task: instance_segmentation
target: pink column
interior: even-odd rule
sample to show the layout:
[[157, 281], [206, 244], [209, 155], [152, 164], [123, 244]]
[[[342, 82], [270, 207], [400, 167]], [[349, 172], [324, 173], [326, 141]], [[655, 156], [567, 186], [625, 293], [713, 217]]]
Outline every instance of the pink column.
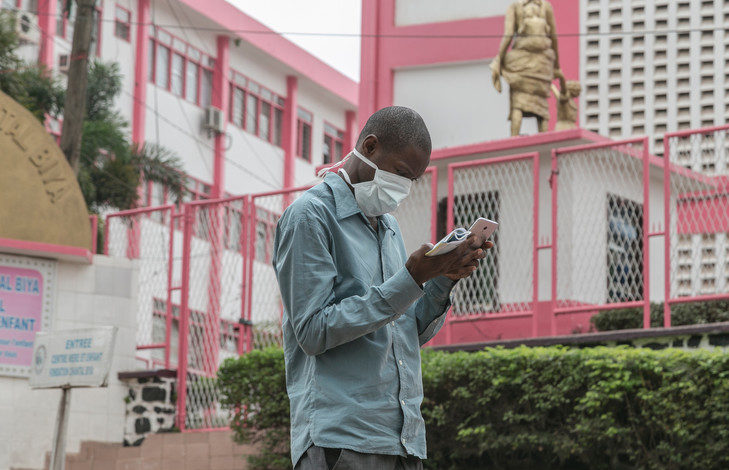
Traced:
[[56, 8], [57, 3], [56, 0], [38, 0], [38, 23], [41, 35], [38, 60], [40, 64], [45, 65], [48, 69], [52, 69], [55, 63], [54, 56], [54, 41], [56, 33], [56, 17], [57, 13]]
[[224, 181], [225, 139], [225, 129], [228, 119], [228, 98], [229, 90], [228, 81], [230, 50], [230, 41], [228, 36], [222, 35], [217, 37], [217, 55], [215, 68], [213, 72], [213, 81], [212, 104], [213, 106], [222, 110], [223, 118], [223, 132], [216, 134], [214, 145], [214, 160], [213, 179], [212, 198], [218, 198], [223, 195], [225, 186]]
[[378, 109], [377, 104], [379, 69], [380, 58], [379, 53], [379, 28], [380, 0], [362, 1], [362, 9], [361, 32], [362, 36], [359, 98], [359, 128], [363, 127], [368, 117]]
[[344, 147], [345, 154], [352, 150], [356, 144], [356, 141], [358, 137], [357, 121], [356, 120], [357, 116], [355, 111], [348, 110], [345, 114], [345, 124]]
[[135, 79], [133, 96], [132, 127], [132, 139], [135, 144], [142, 145], [145, 141], [146, 94], [147, 89], [149, 42], [149, 27], [150, 15], [149, 10], [150, 0], [137, 0], [137, 26], [135, 64]]
[[283, 133], [282, 142], [284, 153], [283, 189], [294, 187], [295, 161], [295, 157], [297, 138], [297, 120], [298, 98], [298, 80], [296, 76], [287, 76], [287, 93], [285, 103], [283, 119], [284, 119], [282, 131]]

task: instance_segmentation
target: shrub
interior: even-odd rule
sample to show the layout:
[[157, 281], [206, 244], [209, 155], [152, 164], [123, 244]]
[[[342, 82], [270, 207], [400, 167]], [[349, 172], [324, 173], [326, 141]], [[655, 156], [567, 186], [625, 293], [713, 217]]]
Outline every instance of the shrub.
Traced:
[[[729, 301], [706, 301], [671, 305], [671, 325], [676, 326], [713, 323], [729, 321]], [[599, 331], [604, 331], [643, 328], [643, 313], [642, 308], [627, 308], [603, 311], [593, 316], [590, 321], [595, 329]], [[651, 327], [663, 327], [663, 303], [652, 303], [651, 308]]]
[[[729, 467], [729, 357], [720, 352], [615, 348], [568, 349], [563, 347], [522, 348], [507, 350], [499, 348], [473, 353], [445, 353], [428, 350], [423, 352], [423, 377], [425, 397], [422, 408], [427, 430], [429, 459], [425, 462], [427, 468], [440, 469], [723, 469]], [[249, 442], [253, 429], [262, 430], [264, 450], [253, 469], [291, 468], [285, 452], [288, 442], [288, 403], [285, 393], [283, 356], [280, 351], [268, 350], [226, 361], [220, 373], [220, 381], [231, 405], [245, 404], [251, 412], [245, 423], [238, 413], [232, 426], [241, 442]]]
[[231, 425], [236, 443], [259, 444], [261, 449], [260, 455], [250, 455], [248, 459], [251, 470], [291, 469], [290, 444], [290, 427], [289, 404], [285, 382], [284, 354], [280, 348], [268, 348], [261, 350], [255, 350], [240, 357], [226, 359], [220, 368], [218, 374], [218, 383], [224, 395], [223, 404], [231, 408], [234, 414]]

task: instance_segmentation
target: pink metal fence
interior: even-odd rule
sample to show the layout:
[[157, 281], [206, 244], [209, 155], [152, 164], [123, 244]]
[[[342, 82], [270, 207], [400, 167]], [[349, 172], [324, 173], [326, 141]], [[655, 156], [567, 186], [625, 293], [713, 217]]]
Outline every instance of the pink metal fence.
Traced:
[[435, 244], [437, 235], [437, 198], [438, 172], [436, 167], [428, 167], [423, 175], [413, 183], [409, 197], [392, 213], [398, 221], [402, 234], [407, 254], [417, 250], [423, 243], [431, 242]]
[[175, 210], [173, 205], [129, 210], [111, 214], [106, 217], [104, 228], [104, 255], [122, 257], [138, 261], [137, 306], [137, 322], [136, 343], [140, 360], [169, 368], [171, 359], [170, 354], [172, 311], [171, 299], [174, 240], [173, 222]]
[[666, 301], [664, 305], [665, 326], [671, 326], [671, 305], [686, 302], [729, 299], [729, 125], [670, 133], [664, 137], [664, 156], [670, 164], [664, 167], [664, 216], [669, 235], [665, 239], [665, 270], [664, 289]]
[[[551, 183], [552, 195], [552, 315], [642, 306], [644, 327], [650, 327], [650, 237], [663, 234], [651, 231], [650, 198], [650, 158], [647, 138], [636, 139], [579, 146], [553, 150]], [[551, 329], [554, 334], [555, 321], [553, 316]]]
[[245, 235], [248, 196], [224, 199], [197, 201], [184, 205], [182, 251], [181, 302], [179, 321], [178, 379], [178, 425], [181, 430], [212, 429], [226, 427], [229, 422], [229, 412], [220, 405], [221, 395], [216, 380], [218, 367], [226, 357], [234, 357], [247, 350], [241, 331], [245, 326], [245, 304], [241, 287], [247, 267]]
[[451, 342], [451, 331], [453, 323], [481, 319], [498, 319], [533, 316], [538, 298], [538, 281], [539, 179], [539, 153], [518, 155], [455, 163], [448, 166], [447, 232], [451, 231], [457, 226], [467, 228], [477, 217], [484, 217], [499, 221], [499, 229], [494, 236], [495, 245], [474, 274], [458, 283], [452, 295], [453, 306], [446, 324], [446, 344]]

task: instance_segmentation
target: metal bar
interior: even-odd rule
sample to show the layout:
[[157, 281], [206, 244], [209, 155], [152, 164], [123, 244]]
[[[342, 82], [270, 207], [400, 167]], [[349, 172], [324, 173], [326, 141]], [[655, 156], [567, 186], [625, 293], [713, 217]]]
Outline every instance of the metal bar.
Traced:
[[434, 245], [437, 241], [437, 217], [438, 195], [438, 169], [436, 166], [432, 166], [427, 170], [431, 175], [431, 241]]
[[663, 236], [665, 235], [665, 231], [662, 231], [658, 232], [650, 232], [646, 235], [650, 238], [656, 237]]
[[534, 158], [535, 152], [530, 152], [514, 155], [509, 155], [505, 156], [488, 158], [476, 160], [460, 162], [449, 164], [449, 167], [453, 167], [454, 169], [458, 169], [476, 166], [481, 166], [491, 164], [503, 163]]
[[[247, 289], [246, 296], [247, 300], [246, 315], [246, 320], [252, 321], [253, 287], [255, 281], [253, 277], [253, 266], [255, 262], [255, 237], [256, 215], [255, 201], [253, 197], [248, 198], [248, 218], [247, 222], [248, 226], [248, 238], [246, 247], [248, 251], [247, 276]], [[253, 326], [248, 327], [249, 333], [246, 339], [250, 341], [248, 345], [250, 352], [253, 348]]]
[[545, 245], [539, 245], [537, 246], [537, 250], [541, 250], [550, 249], [554, 246], [552, 244], [549, 244]]
[[471, 322], [483, 320], [495, 320], [517, 318], [532, 316], [534, 315], [534, 311], [525, 311], [523, 312], [508, 312], [504, 313], [500, 312], [495, 312], [476, 314], [460, 315], [451, 319], [452, 323], [458, 323]]
[[[664, 147], [669, 138], [682, 137], [699, 134], [707, 134], [720, 131], [729, 130], [729, 125], [722, 125], [718, 126], [708, 127], [696, 129], [690, 129], [678, 131], [670, 132], [664, 134]], [[664, 152], [664, 159], [666, 154]]]
[[554, 149], [557, 154], [573, 153], [606, 148], [613, 148], [625, 145], [629, 145], [639, 143], [643, 143], [646, 139], [646, 137], [638, 137], [634, 138], [615, 141], [610, 141], [566, 147]]
[[195, 207], [187, 204], [184, 207], [183, 249], [182, 256], [182, 283], [178, 341], [178, 363], [177, 378], [178, 382], [177, 415], [177, 423], [178, 427], [181, 431], [185, 431], [186, 407], [187, 392], [186, 388], [188, 361], [189, 298], [190, 276], [190, 259], [192, 232], [192, 221], [194, 216]]
[[49, 469], [52, 470], [65, 470], [65, 454], [66, 442], [71, 394], [71, 388], [68, 386], [63, 386], [56, 421], [56, 425], [55, 429]]
[[650, 329], [650, 240], [649, 236], [650, 226], [650, 158], [648, 137], [644, 137], [643, 140], [643, 299], [644, 303], [643, 310], [643, 325], [644, 329]]
[[665, 232], [664, 245], [664, 327], [668, 329], [671, 325], [671, 308], [669, 300], [671, 296], [671, 242], [670, 238], [671, 230], [670, 203], [671, 195], [670, 147], [670, 137], [667, 133], [664, 138], [663, 173], [664, 223], [664, 232]]
[[550, 326], [550, 332], [552, 336], [556, 335], [556, 322], [557, 292], [557, 278], [558, 232], [557, 228], [558, 202], [558, 156], [557, 149], [552, 149], [551, 162], [551, 171], [550, 182], [552, 197], [552, 209], [551, 235], [552, 239], [551, 262], [551, 305]]
[[645, 301], [641, 300], [639, 301], [625, 302], [609, 304], [589, 305], [584, 305], [573, 307], [563, 307], [554, 309], [556, 314], [574, 313], [596, 311], [608, 310], [626, 308], [639, 308], [644, 306]]
[[172, 319], [172, 291], [174, 290], [172, 284], [173, 280], [174, 258], [174, 227], [176, 210], [174, 206], [170, 209], [169, 226], [169, 240], [167, 284], [167, 297], [165, 313], [165, 349], [164, 353], [165, 357], [164, 362], [166, 370], [170, 368], [171, 360], [171, 341]]
[[252, 196], [253, 200], [263, 197], [278, 196], [278, 195], [289, 194], [294, 192], [298, 192], [305, 191], [312, 188], [311, 184], [307, 186], [303, 186], [281, 190], [272, 191], [263, 193], [258, 193]]
[[[533, 242], [533, 264], [532, 281], [533, 285], [532, 302], [532, 310], [536, 310], [539, 293], [539, 280], [538, 276], [539, 270], [539, 181], [539, 169], [540, 162], [538, 153], [532, 154], [533, 162]], [[532, 336], [537, 337], [537, 316], [533, 314], [532, 329]]]
[[[246, 239], [247, 227], [247, 213], [250, 197], [246, 196], [242, 203], [240, 215], [240, 221], [241, 227], [239, 239], [239, 243], [242, 259], [242, 263], [241, 302], [240, 320], [246, 320], [247, 304], [248, 300], [247, 289], [248, 280], [247, 265], [248, 260]], [[249, 351], [246, 347], [246, 343], [247, 331], [250, 326], [245, 324], [241, 324], [238, 331], [237, 350], [239, 355]]]
[[696, 296], [688, 297], [682, 297], [669, 299], [667, 303], [674, 304], [696, 302], [710, 301], [729, 300], [729, 294], [711, 294], [709, 295]]
[[155, 212], [165, 210], [173, 209], [175, 205], [170, 204], [164, 205], [151, 207], [139, 208], [132, 209], [116, 212], [107, 216], [107, 220], [113, 217], [124, 217]]
[[[453, 169], [449, 164], [448, 169], [448, 176], [447, 187], [448, 189], [446, 205], [446, 232], [448, 233], [452, 231], [454, 226], [454, 178]], [[444, 325], [446, 336], [446, 344], [452, 344], [453, 338], [453, 308], [451, 307], [445, 318], [445, 325]]]

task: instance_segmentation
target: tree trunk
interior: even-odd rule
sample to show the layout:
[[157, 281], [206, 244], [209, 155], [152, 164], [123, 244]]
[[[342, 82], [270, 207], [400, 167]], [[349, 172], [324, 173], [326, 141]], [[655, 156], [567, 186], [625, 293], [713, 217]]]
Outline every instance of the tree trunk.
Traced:
[[93, 23], [94, 9], [96, 0], [76, 0], [77, 14], [75, 22], [66, 96], [63, 117], [63, 123], [60, 146], [75, 174], [78, 175], [79, 167], [81, 140], [86, 106], [86, 97], [88, 77], [88, 61]]

